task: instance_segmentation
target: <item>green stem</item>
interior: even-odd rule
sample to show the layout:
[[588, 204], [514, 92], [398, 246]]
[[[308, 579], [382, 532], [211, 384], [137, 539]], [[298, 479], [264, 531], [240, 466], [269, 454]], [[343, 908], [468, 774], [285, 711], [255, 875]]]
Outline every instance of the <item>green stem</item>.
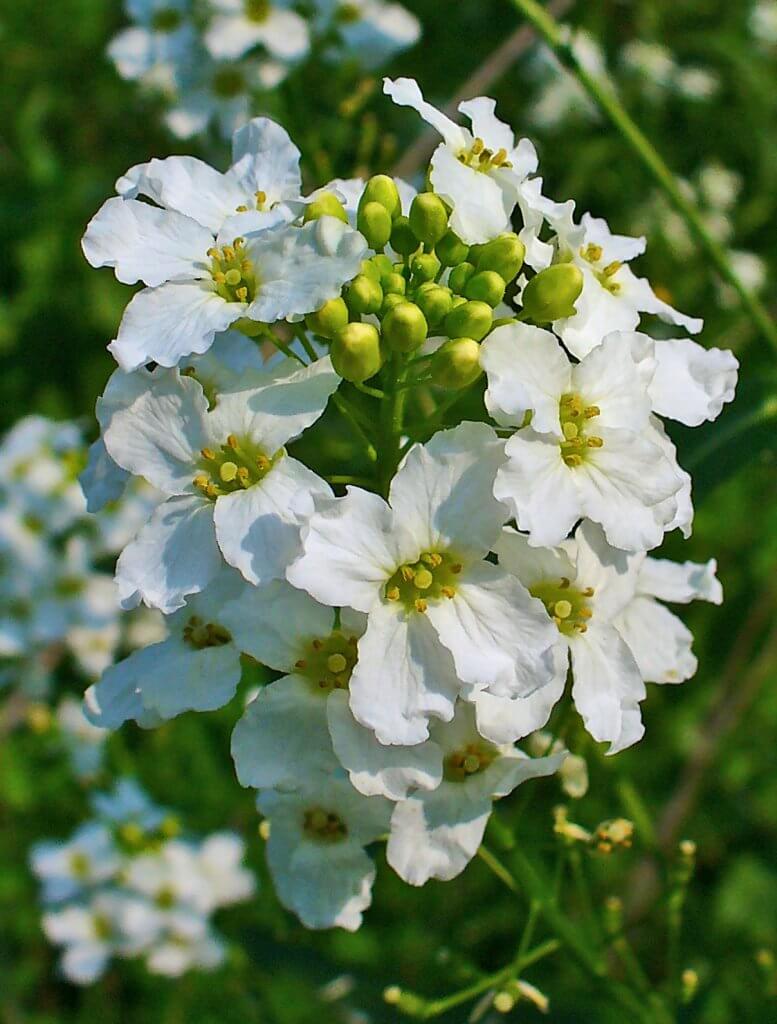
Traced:
[[364, 444], [367, 457], [371, 462], [377, 462], [378, 456], [377, 451], [371, 440], [358, 421], [351, 408], [350, 404], [339, 392], [335, 392], [332, 396], [332, 400], [335, 406], [349, 423], [356, 434]]
[[354, 485], [368, 488], [373, 486], [375, 481], [370, 478], [360, 476], [336, 474], [334, 475], [326, 475], [325, 478], [331, 484], [349, 485]]
[[400, 445], [399, 441], [402, 430], [405, 394], [401, 389], [406, 370], [401, 355], [395, 352], [384, 368], [384, 392], [381, 408], [380, 460], [379, 464], [381, 488], [383, 495], [387, 497], [390, 484], [400, 459]]
[[500, 879], [506, 887], [516, 894], [520, 891], [514, 879], [508, 870], [495, 855], [490, 852], [485, 846], [481, 845], [477, 852], [478, 857], [487, 865], [494, 875]]
[[264, 335], [270, 341], [286, 356], [297, 361], [303, 366], [308, 365], [302, 357], [291, 349], [288, 344], [278, 337], [273, 331], [268, 328]]
[[598, 77], [583, 67], [565, 33], [553, 17], [535, 0], [512, 0], [513, 5], [523, 14], [565, 67], [574, 75], [593, 101], [621, 135], [684, 219], [689, 229], [721, 277], [735, 289], [747, 314], [758, 330], [777, 352], [777, 325], [759, 298], [748, 289], [730, 264], [725, 251], [710, 234], [694, 203], [686, 197], [668, 166], [622, 105], [612, 89]]
[[364, 384], [363, 383], [353, 382], [353, 386], [358, 390], [368, 396], [381, 400], [385, 397], [384, 391]]
[[299, 324], [294, 326], [294, 333], [302, 345], [305, 351], [310, 358], [312, 362], [317, 361], [319, 357], [309, 340], [303, 326]]

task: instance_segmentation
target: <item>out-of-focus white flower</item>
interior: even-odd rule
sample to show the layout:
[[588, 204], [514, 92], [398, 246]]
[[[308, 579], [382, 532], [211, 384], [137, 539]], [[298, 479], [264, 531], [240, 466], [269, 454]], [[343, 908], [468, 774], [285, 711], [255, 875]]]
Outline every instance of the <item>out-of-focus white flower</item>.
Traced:
[[125, 10], [133, 25], [119, 32], [108, 45], [108, 55], [123, 78], [141, 81], [144, 85], [155, 88], [172, 88], [179, 68], [194, 58], [196, 50], [197, 32], [191, 19], [190, 0], [125, 0]]
[[57, 720], [62, 741], [71, 759], [75, 773], [80, 777], [88, 778], [97, 774], [101, 768], [105, 744], [108, 734], [106, 730], [92, 724], [84, 715], [81, 702], [70, 696], [65, 696], [60, 702], [57, 708]]
[[274, 58], [287, 62], [302, 58], [309, 50], [309, 33], [306, 21], [293, 10], [293, 4], [284, 0], [208, 0], [214, 15], [204, 36], [205, 46], [213, 57], [222, 60], [234, 60], [241, 57], [250, 50], [260, 45]]
[[773, 0], [759, 0], [753, 5], [748, 19], [750, 30], [757, 42], [769, 45], [777, 44], [777, 2]]

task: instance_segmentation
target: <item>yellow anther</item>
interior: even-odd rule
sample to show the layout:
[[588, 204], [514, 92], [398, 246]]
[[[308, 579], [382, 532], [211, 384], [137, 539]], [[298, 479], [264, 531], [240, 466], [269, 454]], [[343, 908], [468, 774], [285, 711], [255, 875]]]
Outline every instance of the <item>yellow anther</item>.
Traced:
[[462, 571], [463, 567], [461, 563], [455, 563], [450, 567], [450, 571], [454, 574], [459, 575]]
[[236, 251], [241, 249], [245, 244], [245, 239], [241, 236], [237, 236], [233, 241], [233, 246]]
[[588, 447], [593, 448], [603, 448], [604, 442], [602, 438], [598, 436], [589, 436], [586, 442]]
[[303, 670], [307, 667], [307, 663], [305, 659], [300, 659], [295, 662], [295, 668]]
[[582, 592], [583, 596], [590, 597], [594, 596], [595, 591], [594, 588], [589, 586], [585, 588]]
[[601, 246], [596, 244], [590, 243], [583, 249], [581, 249], [581, 254], [588, 262], [595, 263], [600, 261], [603, 255], [603, 250]]
[[271, 461], [265, 454], [259, 454], [255, 460], [258, 468], [263, 472], [270, 468]]
[[599, 406], [593, 405], [585, 407], [583, 414], [588, 419], [594, 418], [600, 415], [601, 411]]
[[492, 162], [496, 167], [500, 166], [504, 164], [507, 158], [507, 152], [505, 148], [500, 148], [494, 156]]
[[421, 556], [421, 561], [435, 568], [440, 566], [443, 560], [440, 554], [434, 552], [430, 553], [426, 553]]
[[414, 606], [417, 612], [421, 613], [425, 613], [428, 609], [428, 605], [427, 601], [421, 598], [419, 598], [414, 600]]
[[478, 771], [480, 767], [480, 758], [475, 754], [468, 754], [463, 761], [462, 767], [467, 774], [472, 774]]
[[441, 591], [442, 595], [451, 600], [455, 595], [455, 591], [453, 587], [447, 586], [442, 586]]
[[194, 486], [203, 489], [208, 487], [209, 481], [208, 477], [202, 474], [201, 474], [194, 477], [193, 482]]
[[233, 462], [224, 462], [219, 469], [219, 475], [222, 481], [229, 483], [236, 479], [238, 472], [238, 466]]
[[242, 486], [247, 488], [251, 483], [249, 471], [246, 467], [242, 466], [238, 468], [237, 474], [237, 478]]
[[232, 433], [227, 436], [226, 443], [229, 448], [233, 450], [237, 450], [239, 443], [236, 435]]
[[434, 578], [431, 572], [425, 568], [421, 568], [415, 572], [414, 582], [416, 589], [425, 590], [432, 586]]
[[327, 658], [327, 666], [330, 672], [337, 674], [342, 672], [347, 666], [347, 662], [344, 656], [339, 653], [334, 653]]
[[484, 141], [480, 138], [475, 138], [471, 148], [471, 152], [476, 155], [479, 155], [483, 151], [484, 147]]
[[214, 282], [218, 285], [226, 285], [226, 276], [222, 271], [217, 271], [212, 275]]
[[233, 247], [228, 245], [222, 246], [222, 258], [230, 262], [234, 260], [236, 255], [235, 251]]
[[321, 650], [323, 644], [321, 640], [317, 638], [312, 641], [311, 645], [313, 649], [317, 651]]
[[579, 623], [575, 623], [574, 628], [576, 631], [582, 634], [587, 632], [587, 625], [584, 623], [577, 622]]
[[415, 577], [415, 570], [411, 566], [407, 565], [403, 565], [400, 570], [402, 578], [406, 582], [411, 582]]
[[563, 456], [564, 463], [570, 467], [577, 467], [581, 465], [583, 460], [581, 456], [577, 454], [567, 454]]
[[206, 489], [206, 493], [209, 498], [214, 499], [223, 494], [222, 490], [213, 482], [208, 482]]
[[562, 619], [569, 617], [572, 612], [572, 605], [567, 599], [563, 599], [555, 602], [554, 609], [555, 616]]
[[389, 601], [398, 601], [400, 597], [400, 592], [398, 587], [395, 586], [388, 589], [386, 593], [386, 596]]
[[588, 619], [592, 618], [592, 613], [591, 609], [587, 607], [584, 607], [579, 610], [578, 614], [581, 618]]
[[211, 448], [206, 447], [201, 449], [201, 454], [203, 458], [210, 461], [216, 459], [216, 454]]
[[207, 255], [211, 258], [215, 260], [219, 260], [220, 254], [218, 248], [213, 247], [207, 250]]
[[265, 192], [261, 190], [255, 191], [256, 206], [258, 210], [262, 210], [267, 200], [267, 196]]
[[570, 582], [569, 578], [562, 577], [560, 583], [560, 589], [568, 589], [570, 586]]
[[490, 163], [493, 155], [492, 151], [485, 147], [479, 156], [479, 160], [482, 164], [486, 164]]
[[577, 437], [579, 431], [577, 425], [571, 422], [564, 422], [562, 429], [564, 436], [567, 440], [570, 440]]
[[248, 300], [248, 288], [244, 286], [236, 289], [236, 296], [238, 300], [242, 303], [246, 303]]
[[225, 283], [230, 286], [233, 287], [239, 284], [242, 279], [241, 273], [237, 268], [232, 268], [225, 273]]
[[248, 212], [249, 209], [247, 205], [241, 204], [236, 207], [236, 212], [242, 213], [244, 212]]
[[622, 263], [618, 261], [613, 261], [604, 268], [602, 272], [605, 276], [610, 277], [614, 276], [622, 267]]

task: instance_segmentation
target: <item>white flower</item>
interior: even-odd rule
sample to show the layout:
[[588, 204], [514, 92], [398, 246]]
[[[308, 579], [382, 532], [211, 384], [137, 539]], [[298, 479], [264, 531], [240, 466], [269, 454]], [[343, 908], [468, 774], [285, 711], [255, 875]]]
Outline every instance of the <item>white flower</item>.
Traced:
[[166, 619], [168, 634], [167, 639], [135, 651], [129, 657], [107, 669], [100, 680], [85, 692], [85, 707], [90, 721], [105, 728], [115, 729], [131, 718], [141, 724], [156, 724], [189, 710], [205, 711], [214, 710], [226, 704], [234, 695], [241, 676], [240, 654], [221, 614], [224, 603], [239, 594], [237, 606], [241, 611], [250, 605], [254, 588], [247, 586], [234, 570], [225, 570], [201, 593], [190, 597], [185, 606]]
[[507, 510], [491, 496], [494, 477], [504, 457], [503, 448], [490, 426], [466, 422], [453, 430], [438, 433], [427, 445], [413, 448], [392, 482], [388, 501], [358, 488], [349, 488], [346, 497], [320, 502], [304, 533], [302, 555], [287, 571], [289, 581], [331, 607], [349, 607], [368, 614], [367, 630], [358, 645], [358, 661], [350, 680], [350, 706], [357, 721], [373, 730], [382, 743], [413, 744], [427, 739], [429, 716], [450, 720], [456, 697], [484, 690], [504, 695], [528, 694], [542, 686], [552, 676], [548, 648], [553, 639], [543, 612], [517, 583], [485, 559], [507, 516]]
[[173, 84], [179, 67], [195, 56], [196, 30], [190, 19], [190, 0], [125, 0], [125, 9], [128, 16], [135, 24], [119, 32], [110, 42], [107, 52], [122, 77], [131, 80], [141, 80], [147, 85], [169, 89]]
[[120, 868], [122, 860], [110, 829], [104, 825], [96, 822], [90, 822], [79, 828], [68, 842], [43, 841], [34, 846], [30, 857], [31, 867], [34, 873], [43, 884], [43, 900], [49, 903], [60, 903], [79, 895], [87, 889], [111, 878]]
[[[647, 389], [652, 365], [635, 363], [629, 346], [615, 333], [573, 366], [552, 333], [526, 324], [508, 324], [495, 329], [482, 345], [482, 362], [488, 376], [487, 407], [499, 422], [519, 427], [506, 444], [507, 463], [497, 472], [494, 494], [512, 509], [520, 529], [528, 532], [532, 545], [547, 546], [560, 543], [581, 517], [601, 524], [611, 544], [627, 550], [649, 549], [660, 543], [678, 508], [671, 500], [682, 488], [684, 478], [649, 422], [651, 402]], [[532, 413], [530, 426], [521, 426], [528, 411]]]
[[207, 882], [208, 888], [208, 906], [211, 910], [246, 900], [253, 895], [256, 889], [256, 880], [252, 872], [242, 865], [245, 854], [245, 843], [241, 837], [232, 832], [218, 832], [210, 835], [200, 843], [196, 853], [200, 873]]
[[309, 35], [306, 21], [291, 8], [292, 4], [283, 0], [208, 0], [215, 15], [204, 36], [205, 45], [214, 58], [232, 60], [240, 57], [257, 45], [262, 45], [273, 57], [285, 61], [297, 60], [305, 55], [309, 48]]
[[97, 816], [106, 822], [116, 825], [133, 825], [143, 832], [154, 831], [165, 819], [167, 812], [153, 802], [133, 778], [120, 778], [111, 793], [93, 793], [91, 800], [92, 805]]
[[397, 804], [393, 812], [387, 851], [387, 861], [403, 879], [413, 885], [422, 885], [431, 878], [449, 880], [461, 873], [478, 850], [495, 799], [506, 796], [527, 779], [553, 774], [565, 758], [566, 750], [546, 758], [531, 759], [510, 744], [498, 746], [483, 739], [476, 728], [475, 713], [471, 706], [460, 703], [451, 723], [433, 723], [426, 746], [432, 747], [443, 779], [434, 791], [419, 791]]
[[362, 912], [371, 904], [371, 890], [376, 874], [375, 866], [363, 848], [388, 832], [392, 804], [381, 797], [365, 797], [355, 791], [347, 780], [325, 775], [308, 779], [304, 788], [288, 793], [271, 790], [260, 793], [257, 800], [258, 809], [269, 819], [270, 833], [267, 848], [268, 863], [281, 903], [296, 914], [306, 927], [316, 929], [338, 927], [351, 931], [358, 930], [362, 920]]
[[[317, 6], [322, 10], [324, 25], [328, 22], [334, 27], [350, 55], [356, 58], [363, 67], [375, 68], [387, 62], [397, 53], [415, 45], [421, 37], [421, 25], [419, 19], [401, 4], [379, 0], [317, 0]], [[332, 57], [338, 56], [339, 48], [333, 48]]]
[[646, 279], [636, 277], [627, 263], [645, 251], [645, 239], [612, 234], [605, 220], [584, 214], [578, 227], [566, 218], [556, 218], [545, 212], [556, 231], [557, 261], [572, 262], [582, 271], [584, 280], [583, 290], [575, 304], [576, 314], [554, 322], [553, 328], [573, 355], [582, 359], [612, 331], [632, 331], [639, 325], [641, 313], [654, 314], [666, 322], [683, 327], [691, 333], [699, 333], [704, 321], [685, 316], [657, 297]]
[[318, 419], [339, 382], [328, 357], [292, 373], [287, 363], [276, 373], [246, 377], [247, 390], [223, 394], [212, 410], [199, 383], [175, 370], [155, 374], [153, 384], [124, 409], [116, 409], [103, 437], [110, 455], [121, 467], [143, 477], [169, 497], [160, 505], [134, 542], [124, 549], [117, 566], [117, 580], [125, 607], [141, 599], [167, 613], [182, 607], [186, 595], [202, 591], [219, 569], [222, 556], [254, 584], [281, 577], [297, 549], [300, 523], [313, 511], [313, 496], [330, 493], [326, 484], [300, 462], [287, 455], [283, 446]]
[[722, 588], [715, 576], [716, 564], [714, 559], [703, 565], [691, 562], [680, 564], [648, 557], [640, 565], [636, 578], [636, 587], [634, 595], [613, 620], [613, 624], [629, 646], [645, 681], [659, 683], [680, 683], [692, 677], [696, 673], [697, 661], [691, 650], [692, 634], [679, 619], [660, 604], [658, 600], [679, 603], [687, 603], [696, 598], [720, 605], [723, 598]]
[[[367, 249], [362, 236], [335, 218], [324, 217], [300, 227], [286, 224], [292, 215], [285, 201], [299, 189], [298, 152], [280, 127], [265, 119], [257, 119], [235, 134], [233, 167], [224, 175], [192, 157], [174, 157], [136, 166], [116, 184], [121, 196], [107, 200], [88, 226], [81, 245], [92, 266], [112, 266], [121, 283], [132, 284], [142, 280], [147, 286], [133, 297], [125, 311], [116, 340], [109, 347], [125, 371], [153, 361], [167, 367], [176, 365], [183, 356], [207, 352], [216, 334], [243, 317], [268, 324], [284, 318], [299, 318], [339, 294], [343, 284], [356, 274]], [[133, 197], [140, 193], [160, 204], [156, 207]]]
[[58, 704], [56, 715], [63, 743], [71, 759], [75, 773], [81, 778], [88, 778], [97, 774], [102, 764], [105, 742], [108, 735], [107, 731], [92, 724], [84, 715], [81, 702], [70, 696], [65, 696]]
[[395, 81], [384, 79], [384, 90], [397, 104], [411, 106], [444, 137], [435, 151], [430, 163], [430, 180], [434, 189], [453, 209], [450, 221], [451, 229], [467, 244], [483, 243], [511, 229], [511, 216], [516, 205], [520, 206], [525, 224], [519, 235], [527, 248], [527, 263], [534, 265], [535, 255], [544, 254], [544, 247], [535, 248], [543, 217], [536, 208], [541, 182], [526, 180], [537, 169], [537, 154], [531, 142], [524, 138], [516, 145], [512, 130], [494, 116], [495, 102], [483, 96], [463, 102], [457, 108], [471, 120], [471, 130], [457, 124], [424, 100], [417, 83], [411, 79], [402, 78]]

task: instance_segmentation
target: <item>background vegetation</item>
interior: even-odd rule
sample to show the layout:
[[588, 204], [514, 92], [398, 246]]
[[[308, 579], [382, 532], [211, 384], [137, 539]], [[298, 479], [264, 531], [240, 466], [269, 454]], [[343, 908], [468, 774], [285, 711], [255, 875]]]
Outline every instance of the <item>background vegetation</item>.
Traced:
[[[569, 813], [586, 828], [621, 814], [636, 821], [636, 839], [631, 851], [585, 857], [597, 914], [614, 893], [634, 915], [633, 942], [652, 980], [665, 977], [667, 904], [651, 885], [672, 867], [678, 840], [689, 836], [698, 843], [698, 869], [689, 893], [679, 963], [699, 972], [699, 993], [684, 1009], [683, 1021], [711, 1024], [767, 1022], [777, 1017], [777, 775], [773, 768], [777, 725], [777, 586], [776, 419], [763, 404], [775, 391], [775, 355], [721, 290], [704, 257], [681, 250], [645, 173], [619, 137], [603, 122], [578, 115], [546, 129], [533, 118], [542, 79], [535, 46], [492, 86], [502, 117], [536, 140], [549, 193], [607, 218], [615, 231], [645, 230], [650, 244], [640, 268], [680, 309], [706, 318], [705, 344], [733, 348], [743, 364], [740, 396], [715, 427], [674, 434], [696, 482], [697, 524], [689, 544], [671, 537], [665, 549], [670, 558], [717, 559], [728, 599], [722, 609], [698, 606], [682, 614], [697, 636], [698, 676], [682, 688], [652, 687], [645, 708], [647, 739], [609, 761], [580, 730], [572, 745], [589, 759], [591, 790]], [[219, 924], [236, 948], [224, 970], [173, 983], [151, 978], [137, 964], [117, 963], [100, 983], [83, 992], [57, 981], [53, 955], [40, 933], [36, 888], [26, 868], [26, 850], [38, 837], [67, 835], [86, 813], [86, 799], [52, 739], [26, 726], [0, 738], [0, 1020], [3, 1024], [237, 1022], [292, 1024], [397, 1020], [380, 995], [393, 981], [433, 997], [462, 986], [477, 967], [492, 971], [511, 958], [527, 908], [476, 860], [459, 880], [411, 891], [386, 870], [379, 872], [374, 905], [360, 934], [309, 934], [279, 907], [267, 880], [256, 901], [222, 915]], [[105, 351], [127, 297], [124, 287], [87, 267], [78, 249], [83, 227], [124, 169], [151, 156], [189, 150], [224, 167], [227, 153], [218, 141], [183, 147], [164, 133], [153, 102], [119, 79], [103, 55], [106, 42], [123, 22], [118, 0], [66, 0], [31, 6], [0, 0], [3, 85], [0, 101], [0, 429], [29, 412], [88, 418], [113, 362]], [[712, 161], [740, 174], [744, 187], [731, 211], [731, 247], [759, 254], [768, 266], [764, 299], [770, 303], [777, 253], [777, 46], [753, 37], [747, 0], [606, 0], [572, 5], [567, 20], [599, 39], [615, 72], [624, 46], [634, 39], [663, 44], [681, 64], [706, 68], [720, 79], [716, 95], [705, 102], [664, 91], [657, 100], [639, 77], [618, 72], [622, 99], [674, 170], [689, 180]], [[202, 831], [233, 826], [251, 838], [251, 865], [264, 877], [263, 855], [251, 798], [235, 782], [227, 744], [234, 708], [211, 715], [189, 715], [147, 735], [131, 727], [110, 742], [109, 768], [137, 774], [155, 798], [178, 809], [189, 826]], [[414, 114], [391, 107], [355, 69], [312, 65], [296, 72], [283, 95], [267, 104], [304, 150], [308, 183], [391, 166], [420, 128]], [[509, 0], [408, 0], [424, 24], [424, 42], [395, 61], [389, 72], [416, 76], [429, 97], [444, 102], [520, 23]], [[622, 1012], [561, 953], [528, 970], [525, 976], [550, 996], [552, 1024], [623, 1021]], [[555, 780], [545, 780], [497, 816], [553, 869], [560, 854], [548, 808], [564, 798]], [[353, 991], [329, 1003], [321, 987], [343, 973], [353, 977]], [[509, 1020], [541, 1020], [537, 1010], [521, 1002]], [[565, 903], [582, 914], [564, 867]], [[464, 1022], [470, 1010], [462, 1007], [443, 1019]], [[79, 688], [65, 670], [61, 688]]]

